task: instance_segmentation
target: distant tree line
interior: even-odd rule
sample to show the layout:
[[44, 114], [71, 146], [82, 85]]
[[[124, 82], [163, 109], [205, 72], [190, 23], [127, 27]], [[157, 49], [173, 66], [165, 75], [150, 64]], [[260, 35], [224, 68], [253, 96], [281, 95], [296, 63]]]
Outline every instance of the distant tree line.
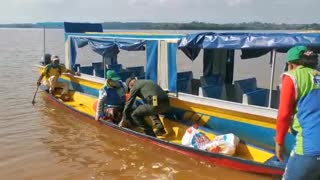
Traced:
[[[223, 24], [211, 23], [199, 22], [196, 21], [188, 23], [163, 23], [141, 22], [106, 22], [102, 23], [104, 29], [129, 29], [136, 30], [140, 29], [153, 30], [320, 30], [320, 24], [316, 23], [310, 24], [287, 24], [281, 23], [283, 24], [269, 23], [256, 22], [240, 23], [235, 23]], [[0, 24], [0, 28], [42, 28], [42, 26], [38, 24], [31, 24], [25, 23], [23, 24]], [[61, 23], [56, 25], [51, 25], [47, 28], [62, 28]]]
[[103, 23], [104, 30], [105, 29], [152, 29], [175, 30], [320, 30], [320, 24], [312, 23], [314, 24], [283, 24], [285, 23], [280, 24], [270, 23], [252, 22], [246, 23], [238, 23], [220, 24], [212, 23], [198, 22], [194, 21], [189, 23], [167, 23], [133, 22], [129, 22], [125, 23], [121, 22], [107, 22]]

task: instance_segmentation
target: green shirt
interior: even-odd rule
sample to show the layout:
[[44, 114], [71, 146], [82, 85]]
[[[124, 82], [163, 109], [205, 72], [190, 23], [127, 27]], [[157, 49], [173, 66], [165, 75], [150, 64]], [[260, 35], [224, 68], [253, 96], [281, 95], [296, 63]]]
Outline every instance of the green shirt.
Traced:
[[130, 97], [128, 101], [125, 106], [124, 111], [124, 115], [128, 115], [127, 114], [132, 107], [133, 104], [137, 96], [145, 100], [152, 96], [157, 96], [159, 105], [163, 104], [165, 104], [160, 102], [168, 102], [167, 106], [169, 103], [169, 99], [167, 93], [157, 84], [150, 80], [136, 80], [133, 87], [131, 88], [130, 93]]

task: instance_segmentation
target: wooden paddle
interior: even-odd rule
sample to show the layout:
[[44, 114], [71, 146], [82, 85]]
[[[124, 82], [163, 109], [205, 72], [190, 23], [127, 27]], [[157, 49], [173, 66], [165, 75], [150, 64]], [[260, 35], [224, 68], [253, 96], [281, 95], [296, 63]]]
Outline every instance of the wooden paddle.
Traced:
[[35, 102], [35, 98], [38, 91], [40, 85], [37, 85], [37, 88], [33, 97], [32, 103], [34, 106]]

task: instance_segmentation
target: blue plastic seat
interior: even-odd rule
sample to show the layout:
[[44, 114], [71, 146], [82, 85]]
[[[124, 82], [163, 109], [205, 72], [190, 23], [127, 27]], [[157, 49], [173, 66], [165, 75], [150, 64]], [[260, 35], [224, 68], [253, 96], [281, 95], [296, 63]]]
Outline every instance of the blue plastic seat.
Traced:
[[102, 69], [96, 69], [94, 70], [95, 72], [95, 76], [99, 77], [104, 78], [104, 70]]
[[138, 76], [136, 76], [138, 80], [139, 79], [145, 79], [145, 73], [142, 74]]
[[267, 107], [268, 106], [269, 94], [269, 90], [267, 89], [257, 89], [257, 90], [245, 93], [243, 96], [243, 103], [246, 104], [261, 106]]
[[204, 86], [199, 88], [199, 96], [214, 98], [219, 99], [224, 99], [222, 100], [226, 99], [226, 93], [225, 86], [223, 85], [207, 85], [209, 86]]
[[122, 70], [122, 64], [115, 64], [111, 65], [107, 65], [107, 69], [116, 71], [117, 72], [121, 72]]
[[234, 81], [234, 83], [236, 87], [236, 88], [240, 89], [244, 93], [256, 90], [257, 88], [257, 83], [256, 78], [250, 78], [246, 79]]
[[92, 62], [92, 66], [94, 70], [103, 70], [104, 68], [103, 67], [103, 63], [101, 62]]
[[145, 72], [144, 71], [144, 66], [138, 66], [134, 67], [128, 67], [125, 69], [133, 73], [133, 75], [139, 77], [140, 76], [144, 76]]
[[219, 85], [223, 84], [223, 82], [222, 75], [220, 74], [213, 74], [209, 76], [201, 76], [200, 79], [201, 86], [215, 85]]
[[121, 71], [123, 72], [118, 72], [118, 74], [123, 82], [125, 82], [127, 78], [132, 77], [132, 72], [126, 71]]
[[191, 71], [186, 71], [184, 72], [179, 72], [177, 73], [177, 77], [178, 81], [180, 79], [189, 79], [189, 80], [193, 79], [193, 72]]
[[234, 81], [235, 89], [235, 90], [237, 101], [242, 103], [243, 95], [244, 93], [251, 92], [257, 90], [257, 85], [256, 78], [249, 78], [247, 79], [246, 79]]
[[191, 79], [187, 79], [185, 78], [183, 79], [178, 79], [177, 82], [177, 90], [178, 92], [189, 93], [189, 95], [192, 91], [192, 83]]
[[80, 72], [84, 74], [93, 75], [93, 67], [91, 66], [81, 66], [80, 68]]

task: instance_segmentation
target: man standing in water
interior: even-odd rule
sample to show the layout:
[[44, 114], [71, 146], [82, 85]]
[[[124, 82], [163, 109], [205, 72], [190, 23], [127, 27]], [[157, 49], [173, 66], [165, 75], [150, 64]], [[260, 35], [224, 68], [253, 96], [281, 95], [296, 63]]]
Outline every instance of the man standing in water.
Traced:
[[60, 64], [60, 60], [58, 56], [52, 55], [51, 58], [51, 63], [45, 66], [37, 82], [37, 84], [39, 87], [44, 76], [45, 78], [43, 84], [49, 88], [49, 93], [52, 94], [54, 93], [56, 87], [57, 88], [62, 88], [61, 99], [67, 101], [69, 100], [68, 93], [69, 88], [67, 83], [63, 82], [59, 82], [58, 80], [62, 73], [70, 73], [73, 75], [80, 75], [80, 73], [75, 73], [72, 71], [65, 68], [65, 66]]
[[[158, 136], [162, 135], [166, 133], [163, 125], [159, 117], [159, 113], [164, 113], [168, 111], [170, 106], [169, 102], [169, 98], [166, 92], [157, 84], [150, 80], [137, 80], [134, 78], [129, 78], [126, 80], [126, 84], [130, 91], [130, 97], [124, 108], [122, 121], [132, 120], [132, 124], [138, 126], [142, 131], [148, 135], [153, 136]], [[144, 104], [138, 106], [137, 108], [133, 109], [133, 104], [136, 98], [136, 97], [140, 97], [144, 102]], [[150, 116], [154, 126], [156, 127], [155, 133], [152, 128], [148, 124], [144, 118]]]
[[287, 164], [283, 179], [288, 180], [316, 180], [320, 179], [320, 96], [320, 72], [316, 70], [318, 59], [318, 55], [309, 50], [304, 46], [295, 46], [288, 51], [288, 69], [290, 70], [282, 75], [282, 84], [281, 97], [277, 122], [276, 151], [276, 156], [284, 163], [284, 157], [283, 159], [285, 137], [291, 124], [292, 132], [296, 137], [295, 145]]

